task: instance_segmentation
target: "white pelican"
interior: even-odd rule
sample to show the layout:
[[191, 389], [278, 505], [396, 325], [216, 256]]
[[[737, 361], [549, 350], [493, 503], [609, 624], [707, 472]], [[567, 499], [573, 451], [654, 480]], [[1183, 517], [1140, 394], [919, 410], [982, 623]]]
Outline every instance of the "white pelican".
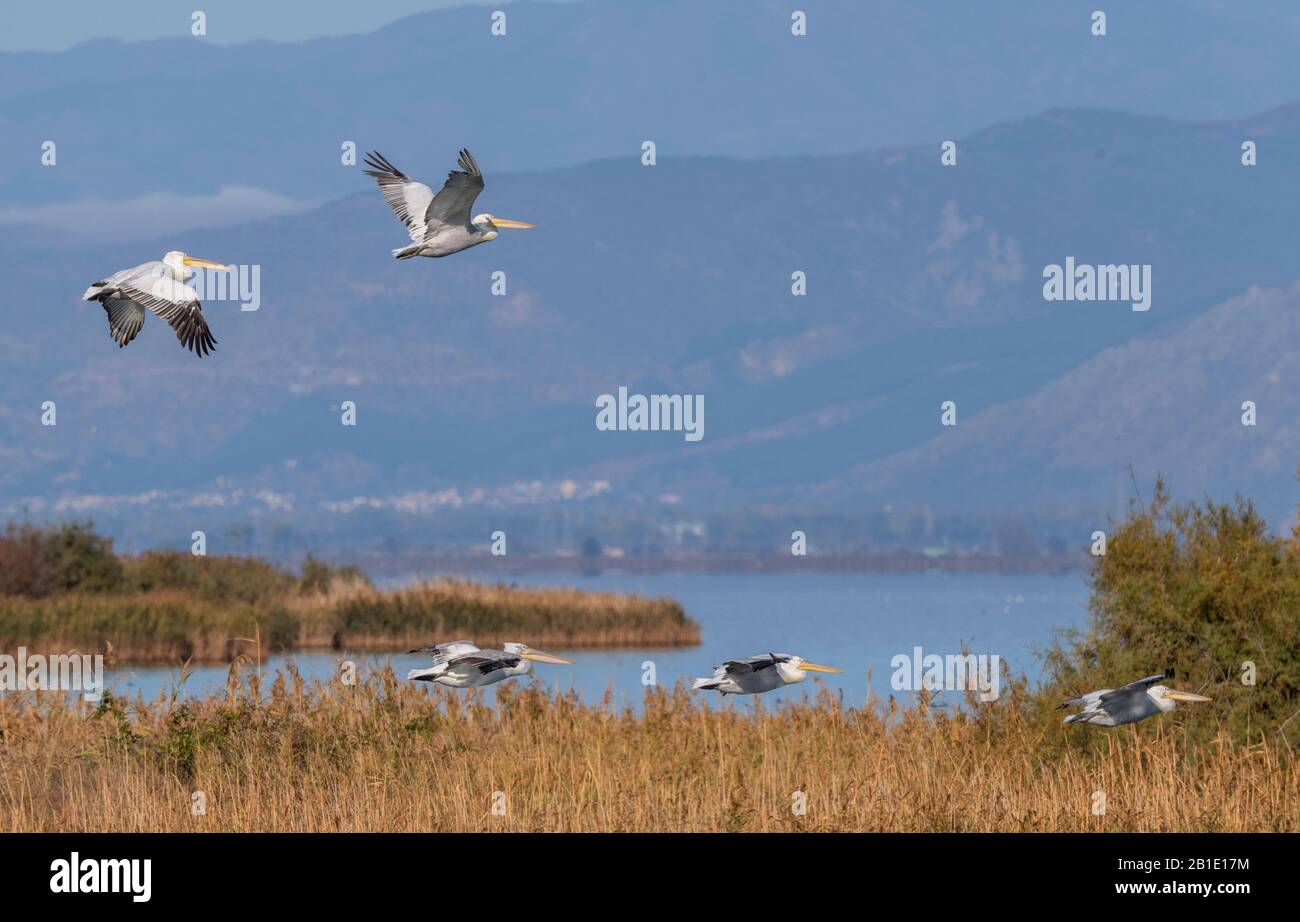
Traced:
[[364, 163], [374, 169], [363, 171], [376, 179], [385, 199], [406, 227], [413, 244], [392, 250], [394, 258], [404, 259], [416, 256], [443, 257], [495, 239], [499, 228], [529, 229], [536, 225], [502, 218], [486, 213], [470, 216], [472, 206], [485, 184], [477, 164], [469, 151], [462, 149], [458, 161], [461, 171], [452, 171], [436, 197], [429, 186], [409, 178], [377, 152], [368, 153]]
[[803, 681], [808, 671], [828, 673], [842, 673], [840, 669], [816, 664], [806, 661], [800, 657], [787, 654], [768, 653], [743, 659], [727, 661], [716, 667], [712, 677], [694, 679], [692, 690], [702, 689], [719, 691], [723, 696], [727, 694], [756, 694]]
[[534, 650], [522, 643], [503, 643], [503, 650], [482, 650], [469, 641], [455, 641], [411, 650], [411, 653], [423, 652], [432, 655], [434, 662], [430, 668], [409, 670], [407, 680], [428, 681], [454, 688], [476, 687], [493, 684], [508, 678], [531, 673], [533, 662], [556, 664], [573, 664], [573, 661]]
[[1164, 679], [1164, 675], [1154, 675], [1139, 680], [1117, 689], [1102, 689], [1068, 700], [1058, 706], [1058, 710], [1073, 706], [1081, 708], [1081, 712], [1065, 717], [1064, 723], [1079, 722], [1108, 727], [1112, 727], [1136, 722], [1156, 714], [1172, 711], [1179, 702], [1205, 702], [1213, 699], [1193, 693], [1172, 689], [1157, 683]]
[[121, 348], [134, 339], [144, 324], [146, 308], [164, 320], [174, 329], [181, 344], [201, 357], [211, 351], [216, 342], [203, 316], [197, 292], [184, 281], [193, 274], [190, 266], [226, 271], [231, 267], [191, 256], [179, 251], [171, 251], [160, 261], [150, 261], [130, 269], [121, 270], [91, 285], [82, 296], [85, 301], [100, 301], [107, 312], [110, 334]]

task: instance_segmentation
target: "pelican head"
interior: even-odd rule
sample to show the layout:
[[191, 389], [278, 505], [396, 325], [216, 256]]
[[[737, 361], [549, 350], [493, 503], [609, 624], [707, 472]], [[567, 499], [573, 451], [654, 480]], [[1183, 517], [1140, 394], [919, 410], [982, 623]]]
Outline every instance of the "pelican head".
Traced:
[[496, 239], [499, 229], [503, 228], [516, 229], [534, 229], [535, 225], [520, 221], [502, 218], [488, 213], [477, 214], [472, 219], [472, 224], [482, 233], [484, 241]]
[[782, 654], [777, 654], [777, 668], [786, 684], [791, 684], [803, 681], [806, 677], [808, 672], [835, 673], [841, 673], [843, 670], [806, 661], [801, 657]]
[[194, 266], [222, 271], [227, 271], [232, 267], [208, 260], [190, 256], [181, 251], [170, 251], [165, 255], [163, 262], [177, 279], [183, 280], [189, 277], [192, 273], [188, 267]]
[[519, 656], [526, 662], [522, 665], [525, 671], [531, 671], [531, 662], [538, 662], [552, 664], [573, 664], [575, 662], [536, 650], [523, 643], [504, 643], [503, 650], [508, 653]]
[[1168, 712], [1173, 710], [1179, 702], [1207, 702], [1213, 699], [1189, 692], [1170, 688], [1163, 685], [1155, 685], [1149, 689], [1148, 694], [1162, 712]]

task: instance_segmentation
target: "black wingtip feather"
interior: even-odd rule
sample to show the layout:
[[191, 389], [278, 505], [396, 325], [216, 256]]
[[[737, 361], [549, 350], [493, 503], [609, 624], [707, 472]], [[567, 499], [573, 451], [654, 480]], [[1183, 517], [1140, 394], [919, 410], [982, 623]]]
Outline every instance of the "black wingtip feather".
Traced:
[[405, 175], [398, 169], [385, 157], [377, 151], [368, 152], [364, 161], [366, 165], [379, 172], [364, 171], [369, 175], [374, 176], [378, 175], [393, 176], [406, 179]]
[[458, 164], [463, 171], [471, 175], [481, 175], [480, 170], [475, 159], [470, 151], [466, 148], [462, 148], [459, 153]]

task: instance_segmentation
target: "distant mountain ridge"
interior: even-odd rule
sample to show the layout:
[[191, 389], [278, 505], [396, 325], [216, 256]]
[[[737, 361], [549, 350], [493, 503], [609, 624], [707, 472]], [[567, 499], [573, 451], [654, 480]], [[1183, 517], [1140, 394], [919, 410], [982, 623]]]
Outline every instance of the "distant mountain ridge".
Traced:
[[[81, 514], [131, 527], [179, 528], [192, 520], [342, 521], [365, 513], [394, 523], [478, 514], [490, 518], [581, 506], [644, 510], [654, 521], [757, 506], [847, 514], [886, 507], [954, 512], [968, 508], [1094, 521], [1120, 507], [1130, 461], [1142, 477], [1164, 469], [1191, 490], [1243, 490], [1277, 523], [1294, 508], [1295, 408], [1286, 392], [1294, 299], [1293, 204], [1300, 195], [1300, 111], [1293, 105], [1225, 123], [1186, 123], [1090, 110], [1057, 110], [958, 138], [959, 165], [940, 167], [937, 145], [839, 155], [743, 160], [671, 157], [645, 168], [633, 157], [523, 174], [490, 171], [480, 207], [541, 225], [445, 260], [392, 261], [388, 251], [406, 236], [365, 176], [348, 172], [355, 193], [310, 212], [155, 241], [62, 246], [56, 234], [0, 227], [0, 271], [24, 301], [1, 328], [0, 505], [8, 514]], [[200, 363], [154, 317], [125, 351], [108, 341], [102, 309], [76, 301], [82, 287], [105, 272], [156, 257], [174, 246], [214, 259], [262, 266], [263, 308], [252, 314], [218, 303], [206, 308], [219, 347]], [[598, 432], [594, 399], [623, 385], [645, 393], [704, 393], [707, 437], [690, 445], [677, 433]], [[1042, 268], [1065, 260], [1152, 264], [1153, 307], [1043, 301]], [[447, 165], [422, 148], [386, 147], [385, 153], [415, 176], [435, 181]], [[1258, 401], [1260, 425], [1244, 434], [1234, 420], [1242, 399]], [[1145, 382], [1132, 394], [1106, 380], [1112, 365]], [[956, 430], [939, 430], [939, 405], [950, 398], [960, 407]], [[1242, 138], [1259, 139], [1259, 166], [1240, 165]], [[342, 401], [357, 402], [359, 426], [340, 426]], [[56, 401], [58, 426], [40, 426], [41, 404]], [[791, 295], [793, 271], [807, 273], [808, 295]], [[507, 295], [490, 294], [492, 272], [506, 272]]]
[[[791, 36], [789, 4], [748, 0], [658, 0], [651, 2], [506, 3], [508, 35], [496, 38], [490, 31], [491, 6], [460, 7], [412, 15], [372, 33], [287, 44], [259, 42], [223, 47], [188, 33], [188, 15], [177, 15], [177, 37], [147, 42], [92, 41], [60, 53], [0, 54], [0, 134], [19, 142], [0, 145], [0, 203], [31, 207], [101, 197], [117, 201], [152, 193], [211, 196], [224, 187], [247, 186], [305, 202], [346, 195], [352, 178], [338, 163], [343, 141], [446, 156], [467, 142], [493, 171], [554, 168], [636, 153], [643, 139], [655, 139], [664, 158], [710, 155], [753, 157], [821, 155], [965, 137], [988, 124], [1027, 117], [1051, 107], [1129, 109], [1181, 119], [1219, 119], [1284, 103], [1300, 77], [1300, 20], [1288, 0], [1227, 4], [1214, 0], [1154, 0], [1110, 13], [1106, 37], [1090, 34], [1091, 0], [1039, 4], [1016, 1], [807, 0], [808, 35]], [[42, 168], [37, 152], [45, 139], [59, 143], [58, 169]], [[96, 140], [129, 127], [131, 144], [99, 144]]]
[[823, 487], [833, 495], [862, 494], [893, 497], [894, 501], [961, 506], [975, 513], [1005, 508], [1007, 488], [1013, 488], [1021, 503], [1051, 506], [1070, 496], [1080, 510], [1102, 507], [1131, 493], [1133, 475], [1148, 483], [1162, 472], [1181, 495], [1225, 500], [1235, 493], [1253, 499], [1275, 519], [1295, 503], [1295, 474], [1300, 461], [1300, 366], [1300, 284], [1281, 289], [1251, 289], [1210, 309], [1167, 335], [1113, 346], [1033, 393], [985, 411], [907, 451], [863, 465]]

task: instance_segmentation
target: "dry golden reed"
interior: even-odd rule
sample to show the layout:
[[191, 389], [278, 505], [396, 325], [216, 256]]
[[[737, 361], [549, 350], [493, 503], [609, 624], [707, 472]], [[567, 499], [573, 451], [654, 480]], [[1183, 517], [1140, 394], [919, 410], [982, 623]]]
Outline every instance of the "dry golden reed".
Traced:
[[519, 640], [540, 648], [643, 647], [690, 646], [699, 643], [699, 629], [675, 600], [620, 593], [590, 592], [572, 588], [531, 588], [481, 583], [447, 578], [389, 591], [376, 590], [359, 583], [344, 584], [322, 597], [300, 597], [297, 609], [306, 643], [323, 646], [328, 632], [331, 647], [356, 651], [391, 650], [394, 639], [406, 647], [465, 636], [484, 646]]
[[[234, 678], [226, 694], [199, 699], [65, 704], [61, 697], [0, 696], [0, 830], [283, 831], [363, 830], [894, 831], [1300, 830], [1300, 767], [1296, 753], [1274, 742], [1196, 744], [1180, 731], [1181, 714], [1114, 731], [1062, 727], [1011, 706], [950, 714], [878, 707], [846, 708], [826, 691], [772, 708], [752, 699], [710, 708], [682, 688], [648, 691], [641, 714], [518, 685], [501, 686], [495, 707], [480, 695], [400, 682], [387, 667], [351, 686], [303, 681], [291, 670], [266, 689]], [[195, 791], [206, 796], [206, 815], [191, 815]], [[807, 794], [807, 814], [793, 812], [795, 792]], [[1097, 791], [1105, 793], [1105, 815], [1093, 815]]]
[[107, 592], [70, 592], [39, 598], [0, 596], [0, 650], [11, 651], [22, 645], [39, 652], [112, 651], [118, 660], [136, 663], [227, 662], [242, 654], [256, 659], [278, 650], [396, 651], [433, 642], [464, 637], [486, 646], [514, 640], [542, 648], [668, 647], [698, 644], [699, 628], [674, 600], [634, 595], [586, 592], [570, 588], [526, 588], [444, 579], [396, 590], [376, 590], [360, 579], [337, 579], [323, 592], [305, 593], [282, 587], [248, 600], [173, 588]]

